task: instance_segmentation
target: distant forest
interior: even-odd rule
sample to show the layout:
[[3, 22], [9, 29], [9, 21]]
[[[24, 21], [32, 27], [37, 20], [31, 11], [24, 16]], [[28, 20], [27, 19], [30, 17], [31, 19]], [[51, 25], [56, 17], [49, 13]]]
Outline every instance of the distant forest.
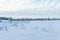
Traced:
[[42, 20], [40, 21], [47, 20], [60, 20], [60, 18], [17, 18], [15, 19], [11, 17], [0, 17], [0, 20], [5, 20], [16, 21], [35, 21]]

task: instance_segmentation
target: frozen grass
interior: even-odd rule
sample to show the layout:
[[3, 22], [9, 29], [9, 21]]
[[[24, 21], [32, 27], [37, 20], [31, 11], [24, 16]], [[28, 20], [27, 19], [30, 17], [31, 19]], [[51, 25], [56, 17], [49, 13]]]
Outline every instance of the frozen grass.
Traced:
[[6, 20], [2, 20], [4, 21], [0, 22], [0, 40], [60, 40], [60, 20], [59, 20], [55, 21], [57, 20], [53, 21], [11, 21], [11, 22]]

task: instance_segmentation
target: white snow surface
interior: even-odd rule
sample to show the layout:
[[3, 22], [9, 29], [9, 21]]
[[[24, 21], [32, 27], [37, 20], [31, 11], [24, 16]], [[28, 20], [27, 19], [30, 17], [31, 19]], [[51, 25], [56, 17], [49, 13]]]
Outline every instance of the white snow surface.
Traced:
[[0, 21], [0, 40], [60, 40], [60, 20], [50, 21], [11, 21], [7, 20], [4, 20]]

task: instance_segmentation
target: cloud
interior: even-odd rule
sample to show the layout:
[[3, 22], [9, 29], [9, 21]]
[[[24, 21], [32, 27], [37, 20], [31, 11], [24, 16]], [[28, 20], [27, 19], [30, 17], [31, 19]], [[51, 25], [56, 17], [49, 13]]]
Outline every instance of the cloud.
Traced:
[[43, 12], [43, 11], [47, 11], [51, 9], [53, 10], [54, 9], [60, 9], [60, 4], [59, 0], [55, 1], [57, 0], [39, 0], [41, 1], [37, 0], [39, 1], [35, 0], [0, 0], [0, 11], [12, 11], [23, 10], [27, 10], [25, 9], [29, 10], [32, 9], [30, 10], [35, 10]]
[[60, 17], [60, 0], [0, 0], [0, 16], [2, 16], [15, 17], [15, 18], [18, 17], [31, 17], [29, 16], [34, 17]]

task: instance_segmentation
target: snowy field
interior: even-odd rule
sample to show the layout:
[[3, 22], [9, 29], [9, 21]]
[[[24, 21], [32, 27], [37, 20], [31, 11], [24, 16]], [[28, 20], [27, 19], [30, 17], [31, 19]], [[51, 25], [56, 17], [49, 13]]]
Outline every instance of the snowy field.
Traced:
[[60, 40], [60, 20], [48, 21], [11, 21], [7, 20], [4, 20], [0, 21], [0, 40]]

